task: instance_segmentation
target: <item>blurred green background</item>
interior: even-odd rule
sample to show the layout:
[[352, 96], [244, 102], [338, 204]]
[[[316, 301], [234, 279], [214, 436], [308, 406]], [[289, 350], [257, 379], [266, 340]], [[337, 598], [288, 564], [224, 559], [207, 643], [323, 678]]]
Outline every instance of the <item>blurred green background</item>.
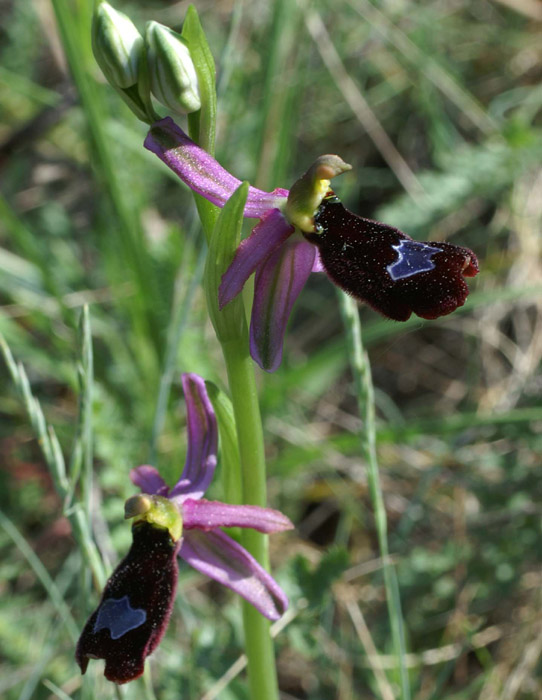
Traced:
[[[542, 4], [538, 0], [324, 1], [203, 0], [195, 3], [215, 56], [219, 99], [217, 158], [237, 176], [263, 188], [288, 187], [321, 153], [336, 152], [354, 166], [333, 185], [346, 206], [364, 216], [381, 219], [420, 239], [447, 240], [474, 249], [482, 269], [462, 310], [437, 321], [396, 324], [362, 308], [363, 335], [371, 357], [376, 392], [380, 462], [391, 548], [401, 589], [413, 696], [418, 700], [534, 700], [541, 697], [542, 423], [542, 240]], [[186, 449], [180, 371], [193, 371], [223, 386], [225, 375], [200, 286], [204, 244], [190, 192], [141, 146], [146, 131], [104, 81], [89, 48], [91, 2], [85, 0], [0, 0], [0, 331], [27, 372], [31, 386], [67, 457], [81, 440], [78, 325], [82, 307], [89, 304], [93, 349], [93, 528], [105, 565], [113, 564], [131, 542], [129, 528], [123, 521], [123, 500], [133, 493], [128, 469], [150, 460], [172, 481], [180, 474]], [[384, 699], [398, 697], [373, 517], [359, 441], [359, 422], [335, 291], [324, 275], [313, 275], [296, 305], [287, 338], [283, 365], [275, 375], [258, 374], [269, 463], [269, 501], [292, 517], [297, 530], [271, 538], [274, 571], [293, 602], [276, 645], [283, 700]], [[247, 695], [242, 672], [223, 685], [217, 683], [243, 651], [239, 600], [182, 565], [174, 618], [163, 643], [151, 659], [149, 677], [116, 693], [93, 662], [83, 682], [73, 658], [73, 630], [79, 629], [98, 599], [19, 395], [0, 359], [0, 695], [7, 700], [123, 697], [243, 700]], [[187, 2], [119, 2], [141, 29], [150, 18], [180, 29]], [[159, 384], [171, 374], [172, 390], [163, 411], [156, 411]]]

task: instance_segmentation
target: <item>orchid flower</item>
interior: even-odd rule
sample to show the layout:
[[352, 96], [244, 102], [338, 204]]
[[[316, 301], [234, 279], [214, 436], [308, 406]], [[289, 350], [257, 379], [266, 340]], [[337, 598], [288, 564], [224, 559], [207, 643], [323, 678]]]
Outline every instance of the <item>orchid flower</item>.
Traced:
[[[463, 278], [475, 276], [478, 271], [477, 257], [470, 249], [446, 243], [418, 242], [393, 227], [361, 217], [346, 210], [329, 186], [332, 178], [350, 169], [337, 155], [326, 155], [319, 158], [290, 190], [275, 189], [271, 194], [250, 186], [244, 212], [244, 217], [260, 219], [250, 236], [241, 243], [219, 287], [219, 305], [221, 309], [239, 293], [252, 273], [256, 273], [250, 329], [250, 348], [253, 359], [265, 370], [274, 371], [280, 365], [285, 328], [293, 305], [312, 271], [325, 271], [333, 282], [353, 296], [393, 320], [406, 321], [413, 312], [422, 318], [433, 319], [450, 313], [465, 302], [469, 290]], [[144, 146], [156, 154], [192, 189], [221, 208], [241, 183], [185, 134], [169, 117], [152, 125]]]
[[155, 467], [144, 465], [132, 470], [131, 481], [143, 491], [125, 503], [125, 517], [134, 519], [132, 528], [133, 542], [131, 548], [107, 582], [99, 604], [85, 625], [76, 649], [76, 659], [84, 674], [90, 658], [105, 658], [105, 675], [108, 680], [121, 684], [139, 677], [143, 672], [145, 659], [157, 646], [164, 634], [170, 618], [177, 586], [179, 557], [202, 573], [238, 593], [269, 619], [277, 620], [288, 607], [287, 597], [276, 582], [245, 549], [219, 529], [223, 527], [253, 528], [266, 534], [293, 528], [291, 521], [279, 511], [248, 505], [235, 505], [205, 500], [203, 496], [214, 475], [217, 450], [217, 427], [216, 418], [202, 378], [194, 374], [183, 374], [182, 381], [187, 407], [188, 448], [185, 467], [176, 485], [169, 489]]

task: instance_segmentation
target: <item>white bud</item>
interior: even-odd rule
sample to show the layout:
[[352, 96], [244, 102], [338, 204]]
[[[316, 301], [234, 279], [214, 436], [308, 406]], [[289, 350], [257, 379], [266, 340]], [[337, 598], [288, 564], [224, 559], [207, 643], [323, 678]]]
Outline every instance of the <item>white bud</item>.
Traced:
[[97, 5], [93, 16], [92, 33], [92, 46], [96, 60], [110, 84], [115, 88], [125, 89], [135, 85], [138, 81], [140, 66], [144, 51], [144, 40], [133, 23], [128, 16], [116, 10], [106, 2], [102, 2]]
[[158, 101], [176, 113], [185, 114], [197, 111], [201, 105], [196, 71], [187, 45], [183, 38], [173, 30], [153, 21], [148, 23], [145, 37], [150, 78], [151, 91]]

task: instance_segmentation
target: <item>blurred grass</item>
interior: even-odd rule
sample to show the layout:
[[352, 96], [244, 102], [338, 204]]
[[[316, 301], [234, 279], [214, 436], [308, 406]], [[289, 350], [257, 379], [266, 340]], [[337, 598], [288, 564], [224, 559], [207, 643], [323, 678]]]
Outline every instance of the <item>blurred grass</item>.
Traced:
[[[410, 684], [418, 700], [533, 700], [541, 696], [540, 651], [542, 384], [541, 226], [542, 212], [541, 31], [528, 3], [459, 1], [382, 3], [355, 0], [328, 2], [202, 2], [196, 4], [217, 63], [219, 91], [217, 156], [236, 176], [267, 188], [289, 185], [320, 153], [338, 152], [355, 167], [335, 186], [348, 207], [368, 217], [379, 217], [421, 239], [446, 239], [476, 250], [482, 270], [462, 311], [435, 323], [393, 324], [362, 308], [365, 342], [370, 354], [376, 395], [378, 451], [392, 558], [396, 564], [406, 627]], [[199, 281], [203, 237], [196, 227], [192, 199], [141, 146], [145, 131], [105, 85], [88, 51], [89, 2], [20, 3], [2, 0], [0, 62], [0, 331], [21, 363], [65, 456], [93, 425], [93, 484], [87, 483], [96, 542], [106, 563], [123, 554], [131, 535], [122, 520], [122, 502], [131, 492], [128, 469], [151, 458], [173, 481], [182, 466], [185, 450], [179, 376], [182, 370], [195, 371], [222, 387], [224, 378]], [[270, 540], [278, 576], [293, 601], [295, 615], [278, 637], [280, 682], [285, 698], [380, 698], [397, 691], [365, 463], [360, 453], [356, 402], [334, 290], [323, 276], [314, 276], [296, 304], [280, 372], [260, 377], [270, 471], [270, 501], [297, 522], [297, 532]], [[0, 370], [0, 508], [7, 527], [0, 530], [0, 693], [5, 699], [115, 696], [94, 663], [81, 684], [69, 628], [58, 624], [65, 603], [80, 626], [92, 602], [78, 547], [5, 364]], [[172, 626], [150, 665], [157, 698], [201, 698], [239, 657], [241, 633], [238, 601], [183, 568]], [[360, 96], [422, 189], [415, 202], [403, 188], [378, 141], [368, 135], [344, 88], [352, 83]], [[81, 417], [77, 365], [80, 360], [78, 318], [85, 303], [90, 307], [94, 371], [92, 410]], [[152, 18], [181, 29], [184, 3], [119, 2], [139, 23]], [[319, 16], [349, 82], [328, 67], [307, 28], [308, 11]], [[219, 695], [226, 700], [246, 697], [242, 679], [234, 676]], [[63, 31], [80, 39], [67, 53], [75, 81], [70, 77], [54, 11]], [[140, 682], [121, 692], [127, 698], [148, 697]], [[346, 571], [334, 546], [349, 559]]]

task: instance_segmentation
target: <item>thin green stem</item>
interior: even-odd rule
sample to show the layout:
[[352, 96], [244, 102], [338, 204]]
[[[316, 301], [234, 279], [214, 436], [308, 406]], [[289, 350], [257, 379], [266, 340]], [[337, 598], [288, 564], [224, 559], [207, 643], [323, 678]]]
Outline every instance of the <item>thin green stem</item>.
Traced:
[[362, 421], [361, 438], [362, 449], [367, 463], [367, 475], [370, 494], [373, 505], [380, 552], [383, 562], [383, 571], [389, 620], [394, 651], [399, 666], [399, 682], [402, 700], [410, 700], [411, 695], [406, 663], [406, 649], [404, 627], [398, 583], [394, 567], [389, 558], [386, 511], [380, 482], [378, 461], [376, 451], [376, 434], [374, 392], [369, 358], [363, 347], [358, 307], [354, 299], [339, 290], [341, 314], [346, 331], [348, 352], [353, 375], [359, 413]]
[[[247, 504], [265, 506], [267, 501], [265, 460], [263, 434], [253, 363], [248, 351], [248, 338], [242, 338], [222, 344], [237, 429], [243, 485], [243, 502]], [[250, 691], [252, 700], [278, 700], [278, 684], [272, 639], [270, 633], [270, 623], [249, 603], [243, 602], [243, 616]], [[244, 529], [242, 535], [242, 544], [263, 567], [269, 569], [268, 536], [250, 529]]]
[[[73, 535], [82, 553], [84, 559], [92, 572], [97, 588], [102, 588], [106, 578], [103, 562], [92, 538], [91, 527], [84, 508], [80, 502], [73, 502], [74, 486], [71, 482], [77, 480], [78, 475], [68, 477], [62, 452], [55, 433], [52, 427], [47, 425], [40, 404], [32, 394], [29, 381], [22, 364], [16, 364], [9, 348], [4, 339], [0, 335], [0, 347], [16, 390], [23, 402], [26, 411], [49, 471], [53, 479], [56, 491], [64, 503], [64, 512], [70, 523]], [[82, 427], [78, 426], [78, 435]], [[80, 413], [79, 421], [83, 420]]]
[[94, 374], [92, 340], [88, 305], [84, 305], [79, 324], [79, 364], [78, 368], [80, 401], [80, 434], [82, 458], [83, 462], [82, 499], [88, 521], [91, 522], [92, 506], [93, 464], [93, 441], [92, 418], [93, 386]]
[[46, 591], [60, 618], [64, 624], [74, 644], [79, 636], [78, 629], [60, 590], [37, 555], [24, 537], [9, 518], [0, 509], [0, 525], [12, 540], [25, 558]]

